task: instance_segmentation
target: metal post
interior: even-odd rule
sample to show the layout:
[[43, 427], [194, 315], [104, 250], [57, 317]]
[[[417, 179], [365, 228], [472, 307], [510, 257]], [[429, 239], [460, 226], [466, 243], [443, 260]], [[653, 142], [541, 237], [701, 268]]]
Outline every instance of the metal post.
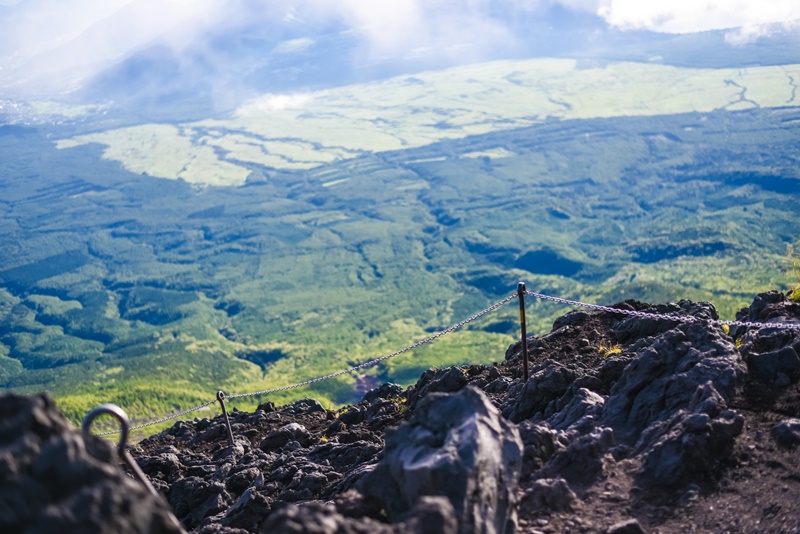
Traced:
[[524, 379], [526, 383], [529, 377], [528, 362], [527, 336], [526, 329], [525, 306], [524, 296], [526, 291], [525, 282], [519, 282], [517, 292], [519, 300], [520, 310], [521, 337], [522, 347], [523, 369]]
[[232, 449], [235, 449], [235, 443], [229, 418], [226, 408], [224, 400], [225, 400], [225, 396], [224, 392], [220, 390], [217, 394], [217, 400], [219, 401], [226, 426], [228, 435], [229, 442]]
[[82, 426], [82, 430], [85, 435], [89, 436], [92, 423], [97, 416], [104, 414], [109, 414], [119, 420], [121, 426], [120, 439], [117, 446], [118, 455], [131, 471], [136, 479], [140, 481], [153, 496], [158, 497], [160, 496], [127, 450], [127, 443], [130, 425], [128, 415], [118, 406], [110, 403], [101, 405], [88, 413], [83, 422]]

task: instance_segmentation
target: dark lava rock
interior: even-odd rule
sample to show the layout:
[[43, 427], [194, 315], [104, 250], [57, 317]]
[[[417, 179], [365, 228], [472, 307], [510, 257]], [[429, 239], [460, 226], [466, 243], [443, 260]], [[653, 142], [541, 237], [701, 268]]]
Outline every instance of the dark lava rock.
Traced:
[[552, 415], [548, 420], [549, 425], [554, 429], [559, 430], [565, 430], [571, 427], [591, 427], [593, 422], [597, 420], [602, 415], [605, 399], [600, 395], [586, 388], [577, 388], [574, 394], [570, 396], [565, 395], [561, 400], [569, 397], [569, 400]]
[[365, 495], [378, 501], [386, 510], [390, 521], [402, 520], [422, 497], [428, 495], [444, 495], [449, 499], [459, 520], [460, 532], [513, 532], [516, 524], [516, 488], [521, 466], [522, 445], [517, 428], [504, 420], [485, 395], [473, 387], [468, 387], [456, 394], [430, 394], [425, 397], [410, 420], [387, 433], [384, 457], [375, 470], [362, 479], [358, 487]]
[[750, 370], [754, 377], [765, 382], [778, 382], [782, 376], [787, 377], [787, 384], [800, 381], [800, 358], [794, 346], [786, 346], [777, 350], [759, 354], [751, 352], [747, 355], [747, 363]]
[[231, 504], [231, 498], [222, 483], [209, 482], [198, 477], [192, 476], [178, 480], [173, 484], [170, 493], [170, 503], [181, 521], [186, 527], [191, 528], [198, 526], [204, 518], [214, 515], [226, 509]]
[[569, 441], [566, 447], [556, 452], [544, 467], [534, 475], [548, 478], [563, 477], [572, 485], [578, 487], [587, 487], [603, 474], [606, 461], [606, 454], [614, 443], [614, 432], [609, 428], [600, 426], [595, 428], [588, 434], [580, 435]]
[[557, 362], [549, 361], [544, 364], [532, 369], [528, 381], [523, 384], [517, 383], [509, 389], [506, 395], [507, 402], [503, 410], [503, 415], [513, 422], [518, 422], [532, 417], [538, 413], [546, 417], [554, 412], [555, 406], [555, 401], [565, 393], [570, 385], [579, 375], [577, 371]]
[[800, 420], [796, 419], [789, 419], [776, 424], [772, 429], [771, 433], [776, 442], [783, 447], [789, 448], [793, 448], [800, 444]]
[[552, 479], [542, 478], [534, 481], [532, 485], [523, 496], [520, 505], [528, 510], [539, 513], [565, 511], [570, 510], [573, 503], [577, 500], [577, 496], [570, 488], [566, 480], [560, 478]]
[[737, 385], [742, 383], [746, 369], [733, 343], [720, 331], [699, 323], [681, 324], [667, 332], [637, 342], [634, 347], [638, 355], [626, 368], [614, 386], [605, 404], [602, 422], [614, 428], [622, 443], [631, 444], [636, 440], [635, 451], [643, 460], [639, 481], [646, 487], [679, 486], [712, 471], [722, 464], [731, 453], [735, 437], [742, 433], [743, 417], [725, 408]]
[[257, 530], [258, 526], [272, 510], [272, 500], [260, 491], [263, 487], [264, 483], [263, 475], [259, 475], [248, 488], [243, 491], [235, 503], [226, 511], [220, 522], [227, 527], [238, 528], [242, 528], [248, 531], [253, 531]]
[[646, 532], [636, 519], [629, 519], [614, 524], [606, 530], [606, 534], [646, 534]]
[[265, 534], [283, 533], [290, 534], [312, 533], [317, 534], [454, 534], [458, 532], [456, 517], [452, 506], [448, 500], [442, 497], [423, 496], [410, 512], [406, 520], [391, 526], [369, 518], [355, 519], [339, 514], [334, 506], [317, 503], [310, 503], [302, 506], [288, 505], [276, 511], [265, 524], [261, 532]]
[[8, 394], [0, 396], [0, 531], [5, 532], [61, 534], [67, 532], [126, 533], [175, 533], [182, 532], [164, 501], [151, 495], [144, 487], [121, 471], [117, 454], [108, 443], [93, 437], [86, 438], [72, 428], [50, 398], [44, 395], [26, 397]]
[[524, 421], [517, 426], [524, 446], [523, 459], [522, 477], [527, 478], [531, 472], [539, 469], [559, 450], [566, 449], [567, 439], [565, 434], [552, 430], [546, 422]]
[[797, 382], [800, 378], [800, 357], [798, 353], [800, 349], [800, 340], [795, 331], [773, 328], [764, 328], [746, 331], [742, 336], [740, 351], [753, 377], [762, 382], [769, 383], [774, 383], [781, 377], [786, 377], [786, 385]]
[[296, 441], [302, 447], [308, 447], [312, 442], [311, 436], [305, 427], [297, 423], [293, 422], [281, 427], [267, 435], [260, 443], [259, 448], [264, 451], [268, 451], [271, 449], [281, 448], [291, 441]]
[[390, 383], [385, 383], [380, 386], [369, 391], [364, 395], [363, 400], [366, 404], [371, 404], [379, 400], [395, 398], [401, 395], [404, 391], [402, 387], [396, 384]]
[[305, 398], [294, 402], [284, 407], [284, 413], [291, 416], [295, 416], [309, 414], [318, 414], [324, 417], [327, 413], [327, 410], [317, 401], [314, 399]]
[[642, 486], [661, 489], [685, 484], [715, 470], [731, 455], [735, 438], [742, 432], [744, 419], [741, 415], [731, 410], [726, 410], [714, 417], [704, 413], [678, 413], [669, 421], [649, 431], [639, 448], [644, 460], [639, 477]]
[[430, 369], [424, 372], [419, 380], [413, 388], [409, 396], [409, 403], [413, 408], [423, 398], [430, 393], [439, 392], [455, 392], [461, 390], [468, 382], [467, 378], [462, 370], [457, 367], [451, 367], [446, 369]]
[[605, 403], [602, 421], [613, 428], [622, 439], [628, 440], [635, 439], [651, 424], [670, 420], [673, 414], [686, 407], [694, 397], [699, 387], [707, 385], [715, 395], [724, 401], [729, 400], [746, 373], [746, 369], [736, 348], [730, 339], [717, 329], [711, 329], [699, 323], [681, 325], [657, 336], [643, 339], [630, 350], [637, 350], [637, 357], [627, 365]]
[[[795, 370], [800, 331], [746, 327], [733, 328], [729, 336], [709, 321], [718, 317], [712, 305], [687, 301], [654, 306], [628, 300], [615, 308], [675, 315], [675, 319], [646, 318], [603, 311], [575, 311], [557, 320], [549, 335], [529, 338], [530, 381], [521, 380], [521, 343], [510, 346], [505, 364], [429, 370], [408, 390], [389, 383], [369, 391], [359, 403], [335, 414], [308, 399], [284, 407], [264, 405], [254, 414], [233, 413], [231, 419], [244, 450], [235, 456], [223, 454], [227, 444], [218, 419], [183, 423], [143, 443], [139, 460], [147, 473], [167, 491], [185, 521], [199, 532], [230, 534], [265, 532], [510, 532], [518, 513], [523, 532], [644, 532], [646, 528], [665, 532], [716, 529], [742, 532], [763, 529], [790, 532], [800, 527], [789, 503], [800, 497], [800, 474], [792, 459], [776, 457], [781, 453], [792, 454], [800, 439], [796, 420], [774, 425], [775, 418], [753, 419], [753, 414], [763, 407], [800, 420], [800, 388]], [[760, 295], [739, 319], [800, 322], [800, 311], [777, 292]], [[606, 356], [598, 346], [618, 345], [622, 352]], [[735, 491], [714, 492], [719, 480]], [[697, 504], [714, 495], [714, 509]], [[763, 441], [770, 431], [779, 448]], [[498, 417], [498, 409], [517, 426]], [[733, 477], [738, 461], [744, 472]], [[761, 499], [754, 509], [741, 509]]]

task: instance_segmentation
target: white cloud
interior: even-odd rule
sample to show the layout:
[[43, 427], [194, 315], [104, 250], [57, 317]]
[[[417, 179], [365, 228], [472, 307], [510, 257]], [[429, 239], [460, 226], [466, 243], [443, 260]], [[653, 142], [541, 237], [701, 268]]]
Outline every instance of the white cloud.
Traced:
[[764, 24], [765, 25], [748, 25], [733, 29], [725, 33], [725, 39], [726, 43], [736, 46], [741, 46], [755, 42], [760, 38], [768, 35], [770, 31], [768, 25]]
[[[273, 52], [294, 53], [314, 45], [307, 37], [321, 28], [354, 31], [364, 42], [354, 54], [353, 61], [402, 57], [407, 59], [436, 58], [459, 64], [496, 57], [516, 50], [525, 29], [515, 24], [518, 13], [530, 18], [557, 4], [569, 10], [601, 15], [611, 26], [622, 30], [643, 29], [665, 32], [686, 32], [741, 27], [727, 36], [730, 44], [743, 44], [759, 37], [765, 31], [761, 24], [800, 19], [800, 0], [134, 0], [0, 0], [0, 77], [0, 87], [47, 79], [61, 87], [78, 82], [116, 61], [156, 42], [171, 48], [179, 59], [186, 50], [203, 55], [212, 34], [256, 24], [285, 39]], [[214, 61], [213, 50], [209, 47], [209, 61]]]
[[309, 38], [298, 38], [280, 42], [280, 43], [273, 48], [272, 52], [278, 54], [292, 54], [302, 52], [306, 50], [313, 45], [315, 41]]
[[734, 28], [746, 26], [752, 28], [764, 24], [800, 19], [800, 2], [796, 0], [677, 0], [659, 1], [637, 0], [599, 0], [598, 12], [610, 25], [624, 30], [631, 29], [644, 29], [661, 32], [674, 33], [683, 33]]
[[[325, 14], [362, 33], [366, 39], [366, 52], [368, 56], [379, 57], [403, 55], [412, 50], [430, 49], [440, 56], [457, 55], [462, 57], [472, 56], [476, 59], [490, 56], [499, 46], [514, 47], [515, 38], [505, 25], [492, 11], [499, 5], [499, 0], [342, 0], [333, 3], [328, 0], [298, 0], [301, 4], [315, 12]], [[503, 7], [514, 8], [516, 0]], [[539, 4], [541, 0], [534, 0], [533, 4]]]
[[140, 47], [160, 38], [171, 46], [190, 45], [211, 22], [216, 7], [213, 0], [67, 0], [23, 0], [6, 13], [0, 12], [0, 68], [4, 60], [16, 67], [23, 66], [22, 71], [15, 74], [22, 81], [49, 76], [54, 73], [71, 72], [75, 79], [102, 67], [106, 63], [123, 57]]
[[237, 110], [237, 115], [244, 116], [257, 112], [264, 112], [288, 109], [299, 109], [304, 107], [314, 97], [310, 94], [306, 93], [299, 93], [295, 94], [267, 94], [245, 104]]
[[376, 54], [393, 54], [404, 49], [470, 43], [477, 49], [494, 47], [500, 40], [512, 41], [514, 37], [507, 27], [509, 15], [517, 11], [536, 12], [558, 3], [571, 10], [600, 14], [611, 26], [623, 29], [643, 29], [677, 33], [746, 26], [800, 19], [800, 1], [796, 0], [380, 0], [0, 0], [0, 6], [7, 6], [15, 13], [8, 21], [0, 17], [0, 57], [14, 55], [27, 58], [69, 42], [88, 30], [94, 35], [92, 46], [81, 51], [87, 63], [127, 53], [161, 36], [166, 36], [174, 47], [194, 46], [198, 37], [221, 24], [238, 24], [257, 20], [268, 26], [280, 25], [287, 20], [314, 22], [338, 21], [363, 31]]
[[102, 2], [95, 2], [91, 0], [74, 0], [59, 2], [46, 1], [34, 2], [22, 0], [16, 2], [6, 2], [5, 5], [14, 8], [7, 14], [0, 12], [3, 16], [0, 41], [3, 45], [3, 55], [16, 55], [26, 58], [55, 47], [75, 37], [100, 20], [108, 16], [127, 4], [131, 0], [109, 0]]

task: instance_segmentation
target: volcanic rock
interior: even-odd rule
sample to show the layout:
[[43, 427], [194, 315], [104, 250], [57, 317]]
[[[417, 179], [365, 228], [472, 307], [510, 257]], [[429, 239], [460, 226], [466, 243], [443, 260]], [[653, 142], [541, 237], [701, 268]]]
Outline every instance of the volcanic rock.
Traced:
[[566, 511], [571, 509], [573, 502], [578, 498], [570, 488], [567, 482], [563, 478], [549, 479], [543, 478], [534, 481], [532, 485], [525, 493], [519, 505], [531, 511], [540, 512]]
[[789, 448], [793, 448], [800, 444], [800, 419], [789, 419], [776, 424], [772, 429], [772, 435], [777, 443], [783, 447]]
[[45, 395], [27, 397], [8, 394], [0, 396], [0, 532], [37, 533], [91, 532], [104, 533], [177, 533], [182, 532], [163, 499], [152, 496], [143, 485], [127, 476], [119, 466], [119, 458], [109, 443], [94, 437], [86, 437], [73, 430], [51, 398]]
[[454, 534], [458, 532], [456, 517], [452, 505], [445, 497], [423, 496], [409, 513], [409, 519], [391, 526], [369, 518], [355, 519], [340, 515], [333, 506], [319, 503], [310, 503], [304, 506], [290, 505], [283, 507], [272, 514], [262, 530], [262, 534], [284, 533], [289, 534], [313, 533], [322, 534]]
[[378, 501], [386, 509], [389, 520], [394, 522], [404, 518], [424, 495], [444, 495], [451, 501], [460, 525], [459, 532], [494, 533], [511, 533], [516, 527], [516, 488], [520, 473], [523, 446], [517, 428], [501, 418], [498, 411], [484, 394], [470, 386], [458, 393], [449, 395], [437, 393], [430, 394], [421, 402], [412, 418], [387, 434], [384, 457], [375, 470], [364, 478], [359, 485], [360, 492]]

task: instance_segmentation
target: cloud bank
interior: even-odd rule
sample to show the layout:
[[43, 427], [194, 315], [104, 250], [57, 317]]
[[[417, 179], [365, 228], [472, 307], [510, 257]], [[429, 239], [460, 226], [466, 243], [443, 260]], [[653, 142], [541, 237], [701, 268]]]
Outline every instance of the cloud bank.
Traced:
[[658, 1], [626, 0], [597, 1], [597, 13], [605, 19], [611, 26], [623, 29], [642, 29], [670, 33], [684, 33], [743, 27], [754, 27], [759, 25], [791, 21], [800, 19], [800, 3], [795, 0], [680, 0]]
[[178, 59], [189, 50], [196, 57], [209, 47], [209, 57], [213, 56], [210, 43], [217, 36], [240, 28], [258, 26], [279, 38], [273, 52], [284, 54], [300, 53], [313, 44], [314, 36], [327, 31], [354, 32], [362, 42], [354, 62], [396, 57], [433, 56], [463, 63], [488, 59], [510, 52], [527, 37], [520, 17], [534, 18], [555, 7], [593, 17], [615, 29], [680, 33], [742, 27], [729, 33], [730, 44], [742, 44], [762, 36], [764, 24], [800, 19], [800, 3], [796, 0], [387, 0], [59, 0], [0, 0], [0, 87], [50, 79], [66, 88], [155, 43], [172, 51]]

